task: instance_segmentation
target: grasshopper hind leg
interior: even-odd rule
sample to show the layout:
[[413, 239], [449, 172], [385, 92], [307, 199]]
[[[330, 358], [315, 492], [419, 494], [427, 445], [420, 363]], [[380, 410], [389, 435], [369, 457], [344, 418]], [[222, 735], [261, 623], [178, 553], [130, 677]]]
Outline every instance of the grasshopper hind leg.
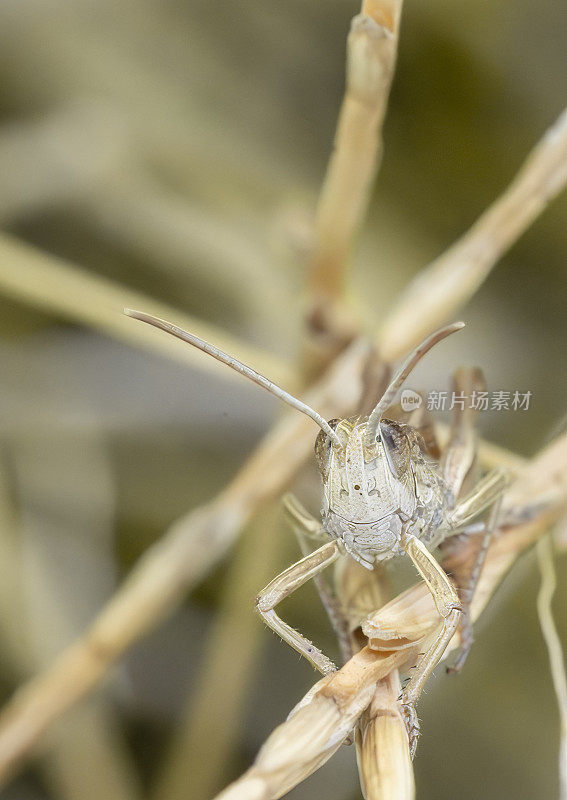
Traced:
[[463, 579], [458, 580], [463, 612], [460, 631], [460, 649], [453, 665], [447, 668], [448, 674], [456, 674], [461, 671], [466, 661], [473, 642], [473, 631], [471, 617], [471, 606], [490, 545], [494, 534], [497, 529], [501, 502], [501, 495], [493, 504], [488, 518], [477, 535], [481, 539], [471, 568]]
[[[469, 406], [460, 408], [456, 406], [454, 410], [449, 439], [442, 455], [441, 466], [444, 478], [457, 501], [449, 522], [452, 528], [461, 532], [441, 546], [444, 552], [453, 544], [458, 546], [454, 548], [455, 558], [444, 559], [444, 566], [454, 560], [459, 561], [460, 542], [472, 534], [465, 528], [483, 511], [492, 506], [488, 519], [482, 524], [480, 532], [475, 531], [475, 536], [479, 541], [472, 562], [466, 569], [455, 569], [453, 575], [458, 586], [462, 607], [460, 627], [460, 652], [453, 666], [447, 671], [454, 674], [462, 669], [473, 641], [473, 636], [470, 609], [491, 540], [496, 527], [501, 495], [507, 483], [507, 475], [502, 471], [494, 471], [478, 481], [476, 421], [478, 417], [478, 410]], [[454, 373], [452, 389], [454, 393], [466, 397], [481, 397], [486, 388], [483, 372], [476, 368], [461, 368]], [[472, 482], [472, 489], [466, 493]]]

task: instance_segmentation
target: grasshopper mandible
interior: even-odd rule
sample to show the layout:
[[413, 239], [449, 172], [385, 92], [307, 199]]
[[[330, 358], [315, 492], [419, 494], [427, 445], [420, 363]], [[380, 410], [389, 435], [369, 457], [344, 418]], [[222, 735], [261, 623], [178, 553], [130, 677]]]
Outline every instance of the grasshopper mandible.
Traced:
[[334, 663], [307, 638], [284, 622], [276, 613], [276, 607], [287, 596], [342, 557], [351, 557], [369, 570], [391, 558], [407, 554], [430, 590], [443, 623], [439, 634], [419, 662], [400, 699], [413, 755], [419, 733], [416, 704], [429, 676], [442, 657], [459, 624], [463, 610], [463, 603], [451, 581], [431, 552], [449, 536], [467, 529], [471, 522], [489, 507], [494, 508], [487, 523], [475, 526], [475, 531], [484, 530], [484, 541], [473, 577], [477, 578], [491, 532], [495, 525], [500, 496], [507, 483], [505, 472], [498, 470], [487, 473], [462, 500], [459, 496], [467, 463], [459, 448], [459, 437], [446, 449], [443, 459], [436, 461], [429, 454], [420, 432], [411, 426], [383, 417], [400, 388], [414, 367], [435, 344], [465, 326], [458, 321], [433, 333], [410, 354], [395, 374], [380, 400], [369, 415], [327, 421], [316, 411], [252, 369], [208, 343], [168, 322], [142, 312], [125, 309], [126, 314], [163, 330], [185, 341], [239, 372], [315, 421], [321, 429], [315, 441], [315, 458], [323, 481], [323, 508], [320, 522], [310, 515], [293, 498], [287, 500], [288, 512], [307, 537], [324, 543], [271, 581], [256, 597], [256, 609], [268, 626], [325, 675], [337, 669]]

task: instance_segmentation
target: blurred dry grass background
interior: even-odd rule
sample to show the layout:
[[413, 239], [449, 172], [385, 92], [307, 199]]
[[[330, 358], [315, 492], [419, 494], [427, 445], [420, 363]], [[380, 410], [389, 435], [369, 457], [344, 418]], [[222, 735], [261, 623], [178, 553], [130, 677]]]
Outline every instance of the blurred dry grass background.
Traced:
[[[251, 0], [221, 5], [192, 0], [4, 0], [0, 5], [0, 256], [1, 472], [0, 686], [6, 699], [24, 677], [44, 667], [91, 620], [131, 565], [173, 520], [220, 490], [281, 410], [268, 396], [179, 348], [113, 319], [134, 294], [161, 308], [217, 325], [250, 347], [250, 360], [280, 381], [292, 381], [282, 364], [296, 357], [303, 305], [304, 269], [315, 202], [329, 154], [343, 87], [345, 35], [358, 6], [341, 0], [268, 4]], [[352, 259], [351, 293], [370, 331], [414, 273], [460, 235], [508, 183], [527, 152], [565, 104], [567, 9], [559, 3], [440, 1], [429, 6], [406, 4], [398, 63], [384, 135], [384, 156], [371, 207]], [[297, 556], [296, 545], [277, 508], [269, 508], [247, 531], [233, 553], [165, 624], [135, 647], [102, 690], [59, 725], [30, 768], [1, 793], [11, 800], [108, 798], [177, 800], [170, 774], [190, 759], [175, 736], [183, 720], [200, 718], [200, 765], [220, 787], [246, 767], [265, 737], [313, 681], [312, 670], [253, 618], [251, 598], [267, 580]], [[421, 798], [555, 797], [558, 719], [535, 610], [537, 578], [531, 555], [519, 564], [487, 614], [463, 675], [452, 681], [439, 673], [421, 707], [425, 730], [415, 767]], [[553, 205], [507, 256], [464, 312], [468, 330], [431, 357], [414, 381], [425, 388], [445, 389], [451, 369], [463, 361], [483, 365], [491, 389], [533, 391], [530, 412], [484, 414], [484, 435], [528, 457], [562, 424], [565, 412], [566, 197]], [[290, 794], [290, 798], [358, 798], [353, 752], [344, 747], [326, 767]], [[199, 692], [214, 644], [238, 624], [238, 647], [228, 651], [216, 680], [235, 683], [234, 723]], [[313, 588], [288, 601], [285, 617], [334, 649]], [[317, 510], [317, 482], [308, 468], [298, 482], [303, 497]], [[236, 733], [218, 764], [214, 746], [227, 729]], [[559, 562], [558, 610], [565, 606], [565, 565]], [[246, 677], [242, 703], [235, 694], [240, 674]], [[184, 796], [199, 800], [188, 774]], [[558, 624], [565, 637], [567, 618], [560, 614]]]

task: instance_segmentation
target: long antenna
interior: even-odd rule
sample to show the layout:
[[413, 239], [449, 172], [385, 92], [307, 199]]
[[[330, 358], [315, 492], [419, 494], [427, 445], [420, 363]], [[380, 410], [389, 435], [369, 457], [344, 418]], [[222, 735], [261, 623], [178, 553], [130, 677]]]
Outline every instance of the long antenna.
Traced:
[[321, 429], [328, 435], [334, 443], [340, 446], [340, 440], [336, 433], [322, 416], [308, 405], [293, 396], [265, 377], [236, 359], [196, 336], [161, 318], [139, 311], [125, 308], [124, 313], [131, 317], [154, 326], [194, 346], [240, 373], [285, 402], [292, 407], [307, 415], [318, 424]]
[[372, 445], [375, 439], [381, 418], [386, 410], [391, 404], [397, 392], [416, 365], [432, 347], [445, 338], [463, 328], [466, 324], [462, 321], [453, 323], [434, 332], [417, 347], [412, 351], [393, 378], [380, 400], [371, 413], [366, 426], [365, 442], [368, 447]]

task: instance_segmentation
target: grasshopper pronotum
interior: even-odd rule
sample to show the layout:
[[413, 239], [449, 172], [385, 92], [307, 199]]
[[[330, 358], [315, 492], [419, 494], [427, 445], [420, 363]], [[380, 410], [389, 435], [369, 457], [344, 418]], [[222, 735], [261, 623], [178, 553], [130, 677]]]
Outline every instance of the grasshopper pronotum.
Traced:
[[436, 343], [465, 326], [462, 322], [453, 323], [432, 334], [412, 352], [395, 374], [380, 400], [369, 415], [327, 421], [313, 409], [252, 369], [208, 343], [168, 322], [142, 312], [125, 309], [126, 314], [163, 330], [189, 343], [231, 367], [314, 420], [321, 429], [315, 443], [315, 456], [323, 482], [323, 508], [320, 522], [309, 514], [290, 496], [287, 500], [287, 510], [306, 537], [320, 542], [321, 546], [284, 571], [267, 585], [256, 598], [256, 609], [269, 626], [325, 675], [337, 669], [332, 661], [308, 639], [285, 623], [276, 613], [276, 607], [287, 596], [340, 558], [352, 558], [371, 571], [378, 563], [407, 554], [430, 590], [443, 623], [439, 634], [421, 659], [400, 698], [413, 754], [417, 743], [419, 727], [415, 706], [429, 676], [442, 657], [459, 624], [463, 610], [463, 603], [449, 578], [430, 552], [449, 536], [465, 531], [474, 518], [490, 507], [494, 508], [487, 522], [474, 526], [474, 531], [484, 530], [484, 544], [471, 578], [477, 579], [491, 531], [495, 527], [500, 497], [506, 484], [506, 473], [496, 469], [480, 480], [464, 498], [460, 497], [463, 481], [470, 465], [470, 455], [462, 445], [462, 431], [457, 430], [440, 459], [432, 459], [418, 429], [383, 417], [403, 383], [418, 362]]

